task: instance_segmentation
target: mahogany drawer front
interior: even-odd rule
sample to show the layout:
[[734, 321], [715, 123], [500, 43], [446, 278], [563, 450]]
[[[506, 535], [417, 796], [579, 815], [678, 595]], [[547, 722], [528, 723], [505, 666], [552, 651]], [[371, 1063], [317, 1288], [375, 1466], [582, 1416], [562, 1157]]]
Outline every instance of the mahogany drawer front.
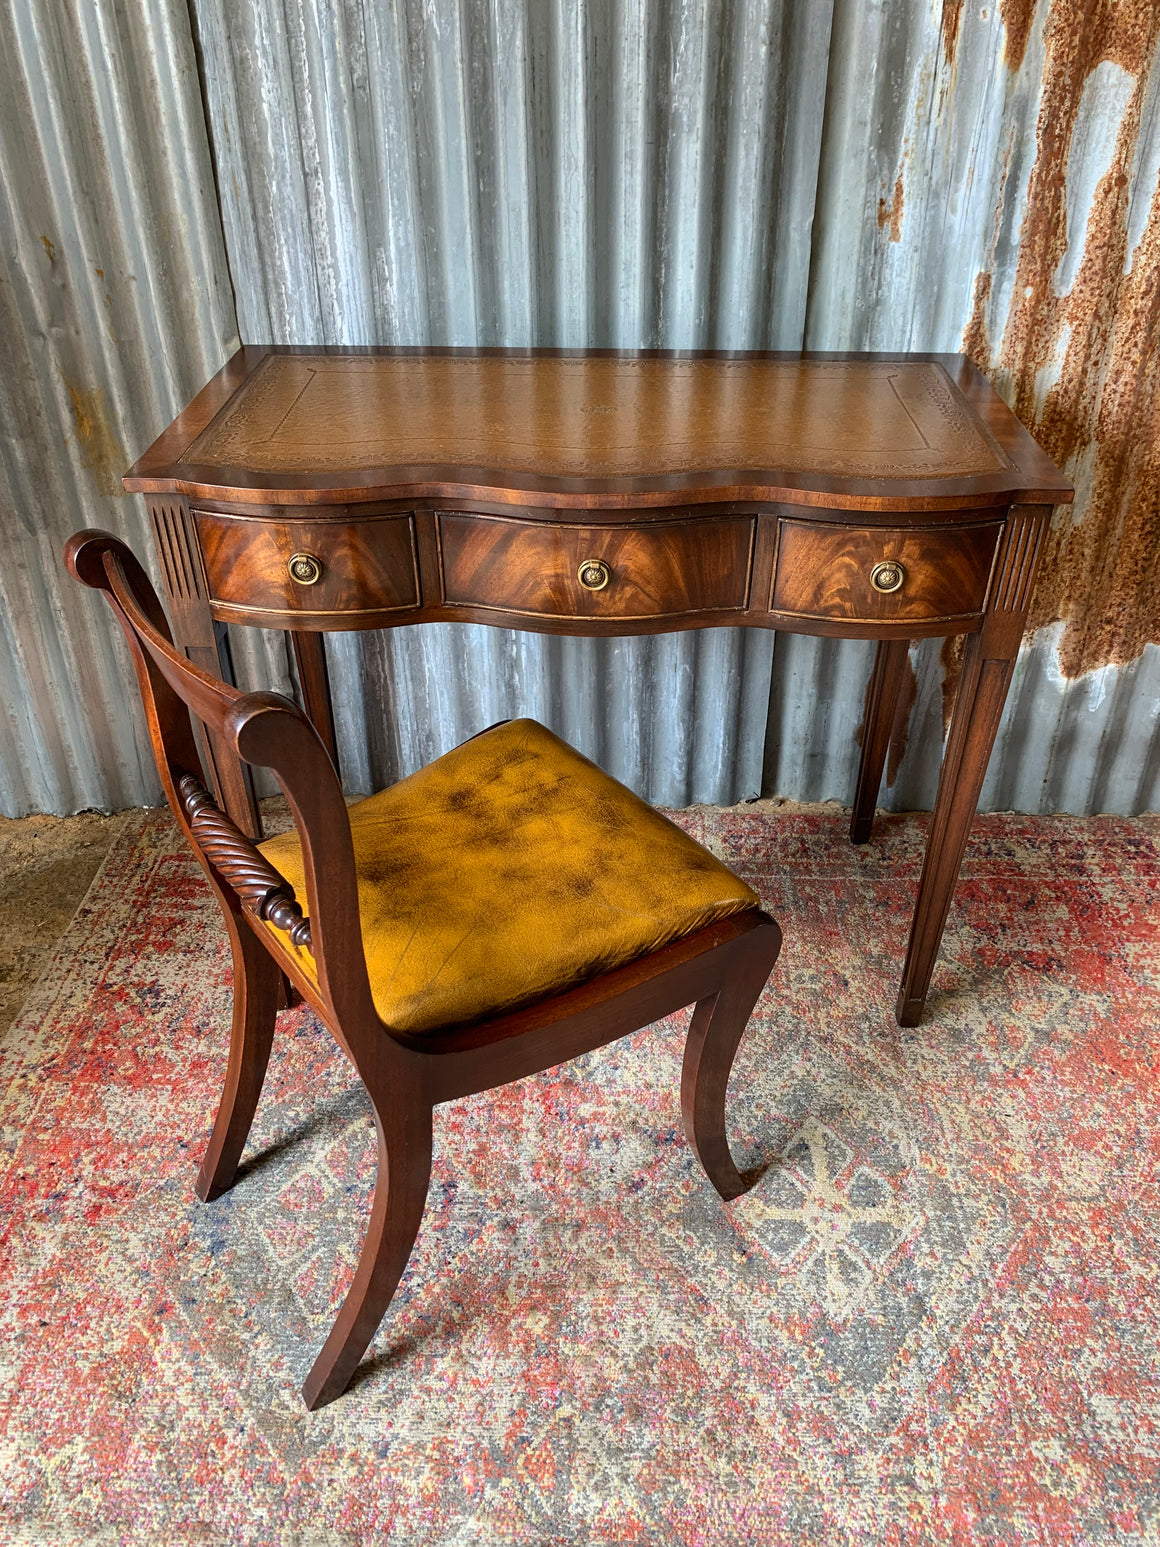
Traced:
[[806, 618], [860, 622], [912, 622], [919, 624], [962, 620], [982, 613], [1002, 521], [939, 529], [857, 528], [782, 518], [779, 522], [777, 558], [770, 609]]
[[[753, 516], [685, 518], [636, 524], [592, 525], [536, 521], [446, 511], [437, 513], [444, 603], [539, 616], [623, 619], [673, 617], [701, 612], [742, 611], [747, 607], [756, 521]], [[597, 562], [585, 572], [592, 585], [582, 584], [579, 573], [588, 560]]]
[[195, 516], [212, 601], [252, 613], [300, 614], [306, 617], [333, 613], [355, 618], [359, 613], [402, 610], [419, 606], [420, 593], [414, 521], [410, 513], [371, 516], [349, 521], [251, 518], [196, 511]]

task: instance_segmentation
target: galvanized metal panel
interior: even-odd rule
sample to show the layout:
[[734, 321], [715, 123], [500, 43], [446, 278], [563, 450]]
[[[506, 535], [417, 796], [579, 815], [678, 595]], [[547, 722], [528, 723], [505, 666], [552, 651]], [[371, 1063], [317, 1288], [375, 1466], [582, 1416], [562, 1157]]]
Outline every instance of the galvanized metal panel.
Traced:
[[[417, 649], [413, 629], [328, 637], [328, 650], [347, 785], [368, 789], [384, 769], [417, 768], [495, 721], [527, 714], [546, 724], [631, 787], [657, 803], [681, 807], [696, 800], [727, 800], [740, 787], [743, 799], [757, 795], [761, 786], [762, 744], [749, 728], [764, 723], [769, 684], [769, 636], [753, 631], [718, 629], [638, 639], [562, 639], [462, 624], [430, 625]], [[658, 683], [671, 695], [663, 706], [657, 702]]]
[[65, 575], [59, 553], [67, 535], [85, 524], [113, 529], [148, 556], [150, 544], [141, 506], [120, 494], [119, 478], [132, 449], [147, 443], [234, 348], [236, 332], [187, 13], [180, 0], [155, 0], [148, 8], [112, 0], [12, 0], [0, 6], [0, 225], [4, 238], [4, 281], [0, 288], [0, 533], [0, 810], [9, 815], [155, 802], [160, 794], [124, 651], [104, 606]]
[[[272, 0], [199, 0], [195, 7], [228, 247], [243, 337], [289, 343], [408, 343], [642, 347], [801, 347], [808, 280], [829, 23], [827, 5], [721, 4], [716, 0], [527, 4], [520, 0], [469, 0], [462, 4], [274, 4]], [[535, 713], [650, 798], [678, 803], [740, 799], [759, 792], [773, 636], [720, 633], [612, 641], [559, 640], [467, 627], [426, 627], [383, 637], [330, 639], [342, 759], [349, 784], [361, 790], [400, 774], [504, 714]]]
[[[345, 4], [333, 26], [309, 3], [287, 12], [279, 35], [265, 10], [227, 0], [197, 0], [216, 144], [226, 166], [225, 221], [246, 335], [287, 340], [772, 347], [972, 349], [1012, 402], [1019, 393], [1001, 346], [981, 349], [973, 320], [983, 272], [999, 338], [1012, 301], [1039, 147], [1050, 40], [1083, 23], [1081, 4], [974, 7], [917, 0], [822, 5], [663, 3], [526, 5], [509, 0], [431, 6]], [[1128, 809], [1156, 800], [1155, 707], [1146, 697], [1151, 674], [1135, 664], [1113, 691], [1102, 663], [1098, 679], [1120, 708], [1111, 720], [1074, 711], [1093, 691], [1060, 675], [1059, 630], [1042, 629], [1027, 647], [996, 749], [983, 803]], [[361, 779], [378, 778], [469, 732], [493, 682], [508, 713], [526, 682], [558, 662], [544, 716], [592, 749], [617, 742], [591, 697], [597, 647], [465, 632], [454, 650], [419, 632], [361, 659], [365, 702], [414, 700], [408, 685], [452, 674], [425, 733], [361, 765]], [[773, 658], [770, 708], [744, 721], [734, 775], [674, 785], [701, 799], [743, 795], [765, 725], [764, 791], [806, 799], [850, 796], [868, 651], [861, 646], [781, 638]], [[1067, 173], [1072, 265], [1086, 233], [1085, 216], [1136, 92], [1145, 94], [1132, 171], [1133, 250], [1144, 238], [1157, 170], [1157, 88], [1094, 50]], [[908, 745], [885, 801], [929, 807], [937, 785], [946, 679], [937, 644], [914, 650], [918, 689]], [[623, 644], [616, 667], [634, 687], [623, 709], [646, 743], [681, 741], [667, 716], [682, 699], [668, 672], [699, 646]], [[230, 198], [235, 176], [304, 192], [311, 219], [289, 226], [272, 198]], [[766, 648], [752, 642], [753, 681], [702, 680], [710, 700], [758, 702], [754, 684], [771, 668]], [[632, 752], [623, 766], [649, 794], [675, 788], [665, 771]], [[694, 713], [695, 764], [707, 764], [715, 716]], [[1084, 521], [1084, 451], [1066, 460], [1082, 486], [1075, 517]], [[1153, 761], [1134, 778], [1129, 765], [1146, 746]]]
[[[8, 0], [0, 13], [0, 126], [7, 282], [0, 291], [7, 370], [0, 384], [0, 588], [0, 806], [7, 811], [124, 804], [157, 796], [140, 724], [105, 617], [59, 571], [59, 541], [80, 523], [109, 525], [149, 553], [140, 504], [118, 496], [117, 475], [226, 356], [235, 333], [231, 280], [245, 337], [281, 341], [969, 349], [1080, 487], [1074, 512], [1060, 514], [983, 802], [1026, 809], [1134, 810], [1157, 803], [1160, 688], [1156, 658], [1158, 417], [1155, 285], [1160, 222], [1160, 19], [1149, 0], [1097, 8], [1072, 0], [971, 7], [958, 0], [730, 0], [342, 0], [193, 0], [225, 247], [186, 12], [175, 0]], [[799, 798], [850, 797], [868, 646], [725, 632], [629, 641], [572, 641], [447, 626], [329, 641], [347, 780], [358, 790], [415, 766], [494, 717], [534, 712], [656, 800], [735, 799], [763, 788]], [[888, 803], [930, 805], [955, 657], [934, 642], [914, 648], [916, 703]], [[243, 682], [286, 687], [291, 674], [282, 637], [238, 629], [233, 640]]]

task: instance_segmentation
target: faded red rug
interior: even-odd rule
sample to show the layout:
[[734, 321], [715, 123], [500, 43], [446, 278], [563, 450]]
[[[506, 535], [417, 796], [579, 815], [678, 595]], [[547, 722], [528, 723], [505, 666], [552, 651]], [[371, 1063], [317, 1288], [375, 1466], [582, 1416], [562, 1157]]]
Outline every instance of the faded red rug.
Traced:
[[216, 1205], [197, 1205], [191, 1187], [222, 1075], [229, 1014], [229, 963], [210, 897], [165, 813], [132, 818], [2, 1053], [0, 1536], [6, 1543], [459, 1544], [1147, 1543], [1160, 1534], [1160, 1227], [1156, 1182], [1160, 1143], [1160, 828], [1155, 820], [983, 818], [977, 822], [924, 1026], [900, 1033], [891, 1013], [920, 856], [923, 820], [887, 818], [870, 848], [849, 847], [841, 814], [745, 808], [682, 813], [682, 822], [751, 880], [786, 931], [783, 958], [738, 1056], [728, 1114], [738, 1161], [768, 1166], [751, 1194], [724, 1208], [684, 1145], [677, 1102], [683, 1016], [538, 1078], [440, 1110], [428, 1213], [399, 1294], [352, 1392], [319, 1414], [305, 1414], [296, 1392], [350, 1276], [372, 1175], [368, 1109], [339, 1054], [307, 1011], [285, 1015], [242, 1180]]

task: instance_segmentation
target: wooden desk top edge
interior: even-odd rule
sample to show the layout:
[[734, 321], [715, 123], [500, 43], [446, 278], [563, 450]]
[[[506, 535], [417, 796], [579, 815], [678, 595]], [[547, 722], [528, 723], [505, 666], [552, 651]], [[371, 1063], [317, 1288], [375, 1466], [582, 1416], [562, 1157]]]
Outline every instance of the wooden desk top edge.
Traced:
[[[697, 504], [778, 503], [871, 510], [947, 511], [1025, 503], [1067, 503], [1073, 498], [1073, 488], [965, 355], [919, 352], [771, 352], [463, 349], [360, 346], [292, 347], [249, 344], [241, 347], [125, 475], [122, 484], [130, 492], [183, 495], [212, 501], [256, 505], [328, 505], [415, 498], [585, 509], [611, 504], [624, 509]], [[270, 355], [474, 359], [599, 359], [697, 361], [926, 362], [941, 365], [1013, 466], [1009, 470], [936, 478], [854, 477], [784, 469], [718, 470], [651, 476], [545, 476], [461, 465], [373, 468], [327, 473], [282, 474], [186, 463], [181, 457]]]

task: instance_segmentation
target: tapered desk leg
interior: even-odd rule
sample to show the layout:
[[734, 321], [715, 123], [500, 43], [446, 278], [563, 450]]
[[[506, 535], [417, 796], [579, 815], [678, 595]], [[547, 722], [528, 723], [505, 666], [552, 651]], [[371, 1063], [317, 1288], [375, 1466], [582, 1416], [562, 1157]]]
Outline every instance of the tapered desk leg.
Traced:
[[289, 630], [305, 710], [323, 741], [337, 771], [338, 767], [337, 743], [323, 633], [295, 630]]
[[1016, 506], [1011, 509], [1000, 544], [981, 630], [968, 637], [926, 850], [896, 1012], [900, 1026], [919, 1024], [969, 832], [1007, 695], [1027, 614], [1039, 554], [1050, 511], [1046, 507]]
[[908, 656], [909, 640], [881, 640], [878, 645], [873, 670], [868, 684], [864, 709], [862, 750], [850, 829], [850, 840], [857, 844], [867, 842], [871, 836], [877, 800]]
[[971, 825], [1006, 697], [1014, 662], [983, 659], [980, 634], [969, 636], [924, 860], [896, 1014], [899, 1025], [913, 1026], [919, 1023]]

